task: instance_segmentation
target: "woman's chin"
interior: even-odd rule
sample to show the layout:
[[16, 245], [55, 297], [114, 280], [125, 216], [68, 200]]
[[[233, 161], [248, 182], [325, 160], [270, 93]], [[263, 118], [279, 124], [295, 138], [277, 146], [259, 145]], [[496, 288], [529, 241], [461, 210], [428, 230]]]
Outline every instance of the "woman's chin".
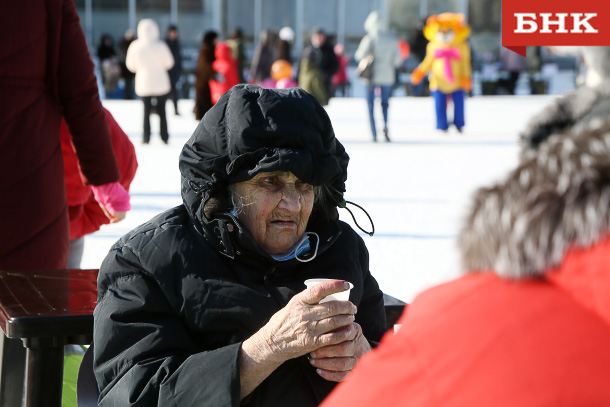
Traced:
[[297, 243], [298, 239], [295, 233], [290, 236], [285, 236], [284, 238], [280, 237], [274, 240], [272, 244], [265, 245], [264, 249], [268, 253], [272, 255], [279, 255], [285, 253], [293, 247]]

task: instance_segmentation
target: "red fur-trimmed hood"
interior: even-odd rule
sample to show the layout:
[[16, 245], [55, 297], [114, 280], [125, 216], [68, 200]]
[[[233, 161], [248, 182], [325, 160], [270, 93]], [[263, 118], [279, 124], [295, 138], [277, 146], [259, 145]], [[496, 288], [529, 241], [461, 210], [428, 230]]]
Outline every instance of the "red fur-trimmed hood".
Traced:
[[464, 268], [468, 270], [493, 270], [503, 277], [518, 278], [542, 275], [547, 271], [560, 265], [564, 256], [569, 249], [594, 245], [610, 232], [610, 120], [591, 120], [584, 126], [577, 126], [552, 135], [538, 147], [535, 153], [524, 154], [520, 165], [508, 175], [506, 179], [491, 187], [483, 188], [476, 192], [472, 209], [459, 238]]

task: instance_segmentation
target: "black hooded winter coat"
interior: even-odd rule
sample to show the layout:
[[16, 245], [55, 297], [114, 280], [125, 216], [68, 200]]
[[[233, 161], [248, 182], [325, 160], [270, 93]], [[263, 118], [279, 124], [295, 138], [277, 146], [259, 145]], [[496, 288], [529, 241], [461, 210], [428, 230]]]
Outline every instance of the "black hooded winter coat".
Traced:
[[[363, 241], [348, 225], [337, 219], [337, 204], [342, 201], [348, 158], [341, 144], [336, 140], [328, 116], [314, 98], [300, 89], [269, 90], [250, 85], [237, 85], [224, 95], [205, 116], [184, 148], [180, 158], [183, 204], [161, 214], [122, 237], [112, 248], [102, 265], [98, 281], [98, 304], [95, 311], [95, 343], [94, 368], [100, 391], [100, 406], [240, 406], [239, 350], [242, 342], [257, 331], [296, 294], [305, 289], [304, 281], [309, 278], [324, 277], [348, 280], [354, 284], [350, 299], [358, 308], [356, 319], [369, 341], [379, 341], [385, 330], [383, 296], [368, 268], [368, 253]], [[311, 262], [275, 261], [257, 245], [252, 236], [229, 211], [226, 201], [228, 185], [249, 179], [257, 173], [267, 171], [289, 171], [314, 186], [325, 185], [331, 192], [325, 208], [314, 208], [307, 230], [320, 236], [317, 254]], [[248, 406], [317, 406], [336, 384], [322, 379], [303, 356], [286, 362], [270, 375], [247, 399]], [[299, 257], [312, 256], [311, 252]]]

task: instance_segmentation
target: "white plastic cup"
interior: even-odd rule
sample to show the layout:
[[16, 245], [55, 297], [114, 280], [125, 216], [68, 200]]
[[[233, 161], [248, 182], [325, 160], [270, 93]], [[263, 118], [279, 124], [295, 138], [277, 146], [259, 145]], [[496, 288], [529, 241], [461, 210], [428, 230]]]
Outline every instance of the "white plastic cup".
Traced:
[[[350, 286], [350, 288], [344, 291], [328, 295], [318, 303], [322, 303], [330, 301], [349, 301], [350, 290], [354, 287], [352, 283], [348, 282]], [[318, 284], [328, 281], [336, 280], [337, 279], [319, 278], [309, 279], [304, 282], [308, 289]]]

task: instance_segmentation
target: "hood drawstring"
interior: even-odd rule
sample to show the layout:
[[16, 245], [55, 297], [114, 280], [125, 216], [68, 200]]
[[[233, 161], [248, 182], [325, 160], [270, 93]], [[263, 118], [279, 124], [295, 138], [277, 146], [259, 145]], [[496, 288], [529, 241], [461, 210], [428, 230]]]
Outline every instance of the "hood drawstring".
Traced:
[[[342, 200], [338, 205], [339, 208], [342, 208], [347, 210], [350, 214], [356, 226], [363, 232], [370, 236], [373, 236], [375, 231], [374, 223], [373, 223], [372, 219], [366, 210], [359, 205], [355, 203], [350, 201]], [[364, 212], [368, 218], [372, 228], [372, 231], [369, 232], [363, 229], [358, 223], [354, 215], [351, 210], [347, 208], [347, 204], [351, 204], [351, 205], [355, 206]]]
[[[312, 260], [316, 257], [318, 249], [319, 241], [319, 236], [314, 232], [305, 232], [299, 241], [290, 249], [286, 252], [282, 254], [276, 255], [271, 255], [272, 258], [277, 261], [286, 261], [294, 258], [295, 259], [300, 262], [308, 262]], [[297, 257], [303, 253], [310, 253], [310, 236], [316, 236], [316, 245], [313, 253], [310, 258], [304, 259]]]

